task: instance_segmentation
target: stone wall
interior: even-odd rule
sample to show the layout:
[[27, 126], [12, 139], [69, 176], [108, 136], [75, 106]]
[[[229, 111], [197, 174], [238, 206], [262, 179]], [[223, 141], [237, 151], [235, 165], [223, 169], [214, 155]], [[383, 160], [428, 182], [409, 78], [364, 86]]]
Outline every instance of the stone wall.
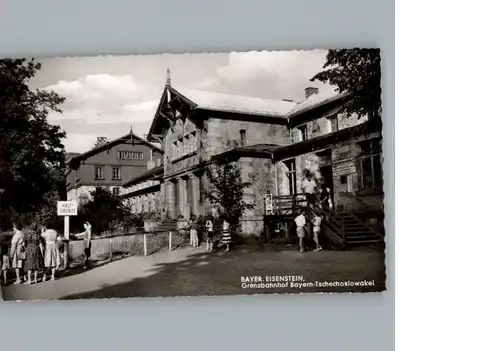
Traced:
[[246, 145], [265, 144], [271, 144], [284, 145], [288, 143], [289, 136], [287, 127], [279, 125], [253, 122], [229, 120], [217, 119], [216, 118], [205, 120], [203, 133], [201, 139], [201, 158], [206, 161], [212, 156], [241, 145], [240, 130], [245, 130]]

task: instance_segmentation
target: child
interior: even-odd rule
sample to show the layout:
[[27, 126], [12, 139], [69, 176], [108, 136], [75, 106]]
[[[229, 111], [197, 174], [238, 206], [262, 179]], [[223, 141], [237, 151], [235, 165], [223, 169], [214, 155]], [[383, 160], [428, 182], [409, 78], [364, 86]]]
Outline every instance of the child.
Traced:
[[304, 252], [304, 245], [303, 243], [305, 235], [305, 231], [306, 219], [302, 212], [294, 220], [297, 226], [297, 235], [299, 239], [299, 250], [301, 253]]
[[198, 247], [199, 245], [199, 241], [197, 229], [197, 224], [195, 218], [196, 217], [192, 217], [189, 222], [190, 242], [193, 247]]
[[206, 229], [207, 245], [206, 247], [207, 251], [212, 251], [213, 249], [213, 222], [211, 217], [210, 216], [205, 225]]
[[315, 215], [313, 221], [313, 230], [314, 240], [316, 244], [316, 250], [314, 251], [318, 251], [322, 250], [322, 249], [319, 243], [319, 237], [321, 222], [322, 220], [320, 216], [316, 214]]
[[222, 243], [224, 245], [226, 245], [226, 252], [230, 250], [231, 238], [230, 225], [226, 218], [224, 216], [223, 220]]
[[1, 265], [2, 276], [3, 280], [2, 281], [4, 285], [7, 285], [7, 273], [10, 268], [10, 261], [9, 257], [8, 248], [4, 245], [0, 245], [0, 256], [2, 259], [2, 267]]

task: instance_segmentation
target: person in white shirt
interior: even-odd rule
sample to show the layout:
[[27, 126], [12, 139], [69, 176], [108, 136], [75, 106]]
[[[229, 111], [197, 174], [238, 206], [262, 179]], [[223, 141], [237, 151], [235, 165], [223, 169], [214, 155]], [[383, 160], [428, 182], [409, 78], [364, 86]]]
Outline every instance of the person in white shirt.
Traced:
[[321, 229], [320, 230], [321, 226], [322, 218], [317, 214], [315, 214], [313, 221], [313, 234], [314, 240], [316, 244], [316, 250], [314, 251], [318, 251], [322, 250], [322, 249], [319, 242], [319, 236]]
[[304, 252], [304, 245], [303, 243], [305, 235], [305, 231], [306, 219], [305, 217], [301, 212], [294, 220], [297, 226], [297, 235], [299, 239], [299, 250], [300, 252]]
[[305, 193], [306, 196], [310, 204], [313, 205], [315, 204], [316, 200], [317, 183], [316, 182], [312, 176], [311, 172], [307, 170], [305, 173], [305, 178], [302, 180], [301, 187], [302, 192]]
[[91, 231], [92, 225], [88, 222], [84, 222], [84, 227], [85, 231], [79, 234], [74, 235], [78, 238], [79, 238], [83, 239], [84, 245], [84, 253], [85, 259], [83, 268], [85, 269], [89, 268], [90, 259], [91, 253]]

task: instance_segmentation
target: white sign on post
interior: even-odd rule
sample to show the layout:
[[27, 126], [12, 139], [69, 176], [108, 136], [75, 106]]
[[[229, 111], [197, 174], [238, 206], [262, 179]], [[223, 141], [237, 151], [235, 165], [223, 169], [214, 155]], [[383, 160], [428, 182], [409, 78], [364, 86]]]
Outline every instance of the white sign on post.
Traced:
[[57, 212], [58, 216], [64, 216], [64, 236], [66, 240], [69, 240], [69, 228], [70, 230], [69, 221], [70, 216], [76, 216], [77, 214], [78, 206], [76, 201], [58, 201], [57, 204]]
[[76, 201], [58, 201], [57, 204], [57, 212], [58, 216], [76, 216], [78, 208], [77, 203]]

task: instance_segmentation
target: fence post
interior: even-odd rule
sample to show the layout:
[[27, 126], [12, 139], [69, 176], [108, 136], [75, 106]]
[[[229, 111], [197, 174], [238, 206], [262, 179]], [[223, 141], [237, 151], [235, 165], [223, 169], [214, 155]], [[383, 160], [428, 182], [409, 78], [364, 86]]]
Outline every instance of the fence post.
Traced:
[[172, 231], [169, 231], [169, 251], [173, 250], [172, 249]]
[[145, 232], [143, 235], [143, 242], [144, 256], [147, 256], [147, 237]]
[[110, 237], [109, 240], [109, 260], [111, 261], [113, 260], [113, 256], [112, 241], [112, 237]]

